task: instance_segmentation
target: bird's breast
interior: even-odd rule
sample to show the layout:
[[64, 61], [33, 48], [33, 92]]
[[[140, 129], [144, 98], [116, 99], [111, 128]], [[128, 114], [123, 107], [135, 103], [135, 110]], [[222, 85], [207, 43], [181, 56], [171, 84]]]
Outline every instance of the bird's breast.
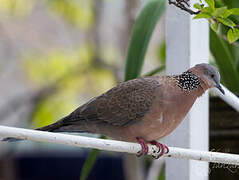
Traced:
[[196, 97], [186, 96], [181, 95], [181, 96], [171, 99], [163, 98], [165, 99], [155, 100], [155, 101], [151, 108], [150, 112], [147, 113], [141, 122], [134, 125], [130, 128], [138, 132], [137, 136], [143, 137], [144, 139], [149, 141], [158, 139], [166, 136], [172, 132], [173, 130], [177, 128], [180, 123], [181, 123], [192, 106], [196, 99]]

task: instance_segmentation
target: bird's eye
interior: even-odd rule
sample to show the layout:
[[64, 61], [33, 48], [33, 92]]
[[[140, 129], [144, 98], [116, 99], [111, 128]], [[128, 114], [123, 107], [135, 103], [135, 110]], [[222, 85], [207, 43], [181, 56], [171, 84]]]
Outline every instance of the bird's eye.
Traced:
[[211, 74], [211, 78], [214, 78], [214, 74]]

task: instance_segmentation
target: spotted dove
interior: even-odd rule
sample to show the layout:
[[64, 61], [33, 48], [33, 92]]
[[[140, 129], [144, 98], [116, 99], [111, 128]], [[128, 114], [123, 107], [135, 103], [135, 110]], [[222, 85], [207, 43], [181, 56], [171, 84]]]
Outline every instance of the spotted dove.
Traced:
[[146, 143], [148, 142], [160, 148], [161, 150], [160, 156], [168, 152], [167, 146], [156, 141], [158, 139], [165, 137], [175, 129], [182, 121], [194, 103], [196, 99], [202, 95], [207, 89], [215, 87], [219, 89], [224, 95], [224, 91], [220, 85], [220, 76], [216, 68], [208, 64], [199, 64], [186, 71], [179, 75], [169, 76], [163, 76], [145, 77], [139, 78], [125, 82], [119, 84], [105, 93], [92, 99], [88, 102], [78, 108], [72, 113], [53, 124], [36, 129], [38, 130], [54, 132], [87, 132], [101, 134], [117, 140], [120, 140], [140, 143], [142, 150], [139, 155], [146, 155], [148, 151], [148, 147]]

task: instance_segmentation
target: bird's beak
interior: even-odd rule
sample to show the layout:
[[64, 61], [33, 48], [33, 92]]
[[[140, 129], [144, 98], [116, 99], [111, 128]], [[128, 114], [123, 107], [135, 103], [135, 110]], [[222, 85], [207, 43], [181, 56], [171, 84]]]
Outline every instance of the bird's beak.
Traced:
[[220, 84], [217, 84], [216, 88], [219, 89], [220, 92], [224, 95], [225, 95], [225, 91], [223, 89]]

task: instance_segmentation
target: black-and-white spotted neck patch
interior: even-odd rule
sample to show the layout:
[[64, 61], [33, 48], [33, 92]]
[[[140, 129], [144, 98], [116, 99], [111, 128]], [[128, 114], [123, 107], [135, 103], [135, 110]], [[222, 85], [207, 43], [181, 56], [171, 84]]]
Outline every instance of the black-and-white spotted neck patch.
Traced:
[[197, 88], [200, 84], [200, 80], [196, 75], [189, 71], [187, 71], [181, 74], [182, 75], [174, 76], [174, 77], [176, 80], [178, 84], [178, 85], [182, 90], [191, 91]]

